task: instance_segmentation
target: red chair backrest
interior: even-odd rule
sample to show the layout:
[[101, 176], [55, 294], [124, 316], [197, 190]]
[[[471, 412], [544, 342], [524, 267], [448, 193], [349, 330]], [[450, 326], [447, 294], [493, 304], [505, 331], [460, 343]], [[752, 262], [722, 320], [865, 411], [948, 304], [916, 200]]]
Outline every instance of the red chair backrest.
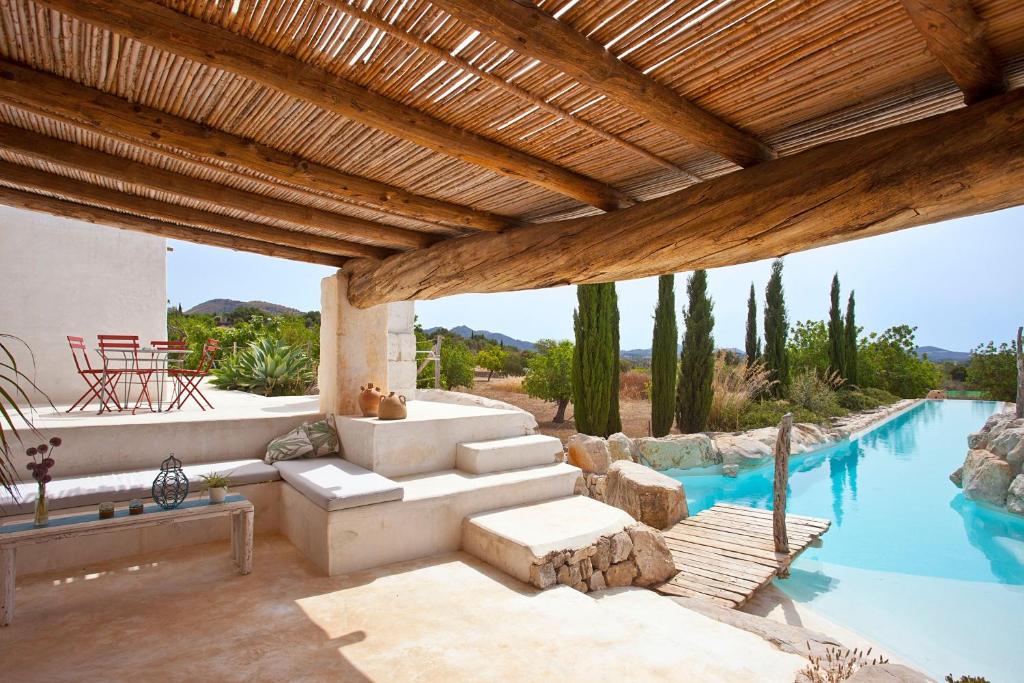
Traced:
[[[139, 339], [138, 335], [107, 335], [98, 335], [100, 353], [107, 359], [111, 361], [130, 361], [131, 366], [124, 369], [139, 369], [139, 363], [138, 351], [139, 347]], [[121, 352], [108, 358], [107, 351]], [[125, 353], [131, 351], [130, 355]]]
[[92, 370], [87, 351], [87, 347], [83, 337], [69, 335], [67, 337], [77, 372], [82, 375], [83, 370], [82, 363], [79, 359], [79, 355], [84, 362], [85, 370]]
[[149, 343], [154, 349], [167, 350], [187, 350], [188, 348], [187, 342], [183, 340], [154, 340]]
[[199, 370], [205, 374], [211, 369], [216, 357], [216, 355], [219, 350], [219, 341], [215, 339], [208, 339], [204, 347], [202, 361], [201, 359]]

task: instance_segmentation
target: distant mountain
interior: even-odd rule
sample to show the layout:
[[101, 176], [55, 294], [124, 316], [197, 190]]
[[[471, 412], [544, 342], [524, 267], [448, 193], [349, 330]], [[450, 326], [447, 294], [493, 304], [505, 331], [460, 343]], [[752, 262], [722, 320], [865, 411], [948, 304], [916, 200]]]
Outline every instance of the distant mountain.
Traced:
[[[647, 348], [645, 349], [633, 349], [621, 351], [620, 355], [625, 358], [636, 360], [649, 359], [652, 355], [652, 349]], [[728, 351], [738, 355], [740, 357], [746, 356], [743, 350], [736, 348], [719, 348], [718, 351]], [[677, 355], [681, 350], [681, 345], [677, 345]]]
[[916, 353], [919, 357], [927, 355], [929, 360], [936, 362], [942, 362], [951, 361], [957, 363], [965, 363], [970, 361], [971, 354], [967, 352], [962, 352], [952, 351], [932, 346], [922, 346], [914, 348]]
[[190, 314], [225, 315], [243, 307], [249, 307], [257, 309], [269, 315], [302, 315], [302, 312], [290, 307], [262, 301], [240, 301], [228, 299], [212, 299], [197, 305], [184, 312]]
[[[537, 349], [535, 343], [514, 338], [504, 334], [483, 330], [474, 330], [463, 324], [447, 330], [451, 333], [459, 336], [468, 339], [474, 336], [481, 336], [486, 339], [514, 348], [521, 350], [533, 351]], [[434, 327], [423, 331], [428, 335], [432, 335], [443, 328], [438, 327]]]

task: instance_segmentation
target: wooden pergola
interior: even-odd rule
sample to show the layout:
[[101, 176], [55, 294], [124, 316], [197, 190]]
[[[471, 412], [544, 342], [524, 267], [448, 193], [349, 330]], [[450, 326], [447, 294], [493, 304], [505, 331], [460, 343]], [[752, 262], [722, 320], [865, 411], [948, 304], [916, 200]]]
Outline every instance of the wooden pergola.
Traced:
[[470, 292], [489, 292], [622, 279], [738, 263], [1024, 203], [1024, 94], [1024, 4], [1019, 0], [349, 0], [3, 0], [0, 8], [0, 203], [178, 239], [340, 267], [351, 273], [347, 297], [357, 306]]

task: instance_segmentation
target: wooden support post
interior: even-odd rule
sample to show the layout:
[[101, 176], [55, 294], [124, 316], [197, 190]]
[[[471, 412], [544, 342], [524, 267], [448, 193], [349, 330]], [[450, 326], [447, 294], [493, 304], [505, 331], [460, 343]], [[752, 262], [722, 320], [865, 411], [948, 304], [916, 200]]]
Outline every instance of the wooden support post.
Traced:
[[5, 546], [0, 551], [0, 625], [7, 626], [13, 621], [15, 605], [16, 548], [12, 546]]
[[442, 336], [438, 335], [434, 349], [434, 389], [441, 389], [441, 352]]
[[1017, 379], [1016, 406], [1016, 418], [1024, 418], [1024, 327], [1018, 327], [1016, 342], [1016, 357]]
[[[774, 482], [773, 517], [773, 532], [775, 552], [789, 554], [790, 550], [786, 525], [786, 493], [788, 482], [788, 463], [791, 445], [792, 413], [786, 413], [780, 421], [774, 452], [775, 463]], [[788, 561], [787, 566], [779, 570], [779, 577], [788, 576]]]

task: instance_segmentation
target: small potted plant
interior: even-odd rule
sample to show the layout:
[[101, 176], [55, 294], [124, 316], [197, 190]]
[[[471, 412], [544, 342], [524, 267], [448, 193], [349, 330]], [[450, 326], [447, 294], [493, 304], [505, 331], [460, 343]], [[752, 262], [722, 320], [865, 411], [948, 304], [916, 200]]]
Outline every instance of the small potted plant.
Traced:
[[220, 503], [224, 502], [230, 482], [229, 478], [225, 475], [214, 472], [207, 475], [200, 475], [200, 477], [206, 485], [208, 490], [210, 501], [212, 503]]

